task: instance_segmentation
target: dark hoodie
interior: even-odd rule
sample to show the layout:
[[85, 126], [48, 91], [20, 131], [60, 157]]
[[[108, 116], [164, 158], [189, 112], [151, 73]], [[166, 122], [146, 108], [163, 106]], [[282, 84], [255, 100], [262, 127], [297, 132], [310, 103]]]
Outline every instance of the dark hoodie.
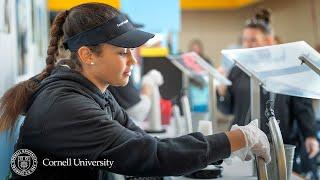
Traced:
[[[120, 174], [139, 176], [157, 176], [182, 175], [203, 168], [216, 161], [230, 156], [230, 144], [225, 133], [206, 136], [198, 132], [175, 138], [159, 139], [152, 137], [136, 126], [114, 99], [108, 90], [104, 93], [83, 76], [67, 67], [58, 66], [49, 77], [42, 81], [40, 87], [34, 95], [29, 106], [24, 123], [20, 130], [20, 135], [16, 145], [15, 150], [24, 148], [33, 151], [37, 157], [38, 167], [31, 175], [23, 177], [13, 173], [13, 179], [80, 179], [99, 179], [100, 169]], [[84, 166], [80, 167], [75, 165], [62, 167], [43, 166], [43, 159], [47, 165], [49, 161], [58, 160], [62, 161], [68, 158], [90, 161], [114, 161], [113, 166]]]

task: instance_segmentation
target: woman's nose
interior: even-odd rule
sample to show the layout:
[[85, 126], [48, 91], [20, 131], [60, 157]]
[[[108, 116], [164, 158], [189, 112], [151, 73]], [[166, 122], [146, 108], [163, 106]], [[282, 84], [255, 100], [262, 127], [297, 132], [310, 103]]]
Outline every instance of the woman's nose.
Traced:
[[128, 56], [128, 63], [129, 63], [133, 65], [137, 64], [137, 60], [136, 59], [133, 55], [131, 51], [129, 51]]

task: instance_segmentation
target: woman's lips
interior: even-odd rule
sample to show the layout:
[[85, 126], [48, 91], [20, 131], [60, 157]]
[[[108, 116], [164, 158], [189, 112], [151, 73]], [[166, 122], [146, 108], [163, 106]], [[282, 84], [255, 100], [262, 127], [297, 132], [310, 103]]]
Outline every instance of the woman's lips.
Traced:
[[131, 70], [127, 71], [126, 70], [123, 74], [126, 76], [131, 76]]
[[128, 68], [124, 71], [123, 75], [124, 74], [126, 76], [131, 76], [132, 67]]

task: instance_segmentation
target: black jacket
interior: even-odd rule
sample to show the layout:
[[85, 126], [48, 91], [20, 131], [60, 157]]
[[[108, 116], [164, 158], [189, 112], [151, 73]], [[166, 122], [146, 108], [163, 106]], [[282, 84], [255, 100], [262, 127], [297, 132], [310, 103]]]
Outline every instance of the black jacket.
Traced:
[[[296, 121], [302, 134], [305, 138], [311, 136], [315, 136], [316, 134], [314, 113], [312, 107], [312, 100], [310, 99], [277, 94], [275, 100], [274, 108], [276, 117], [280, 122], [279, 126], [283, 137], [284, 143], [293, 144], [294, 139], [292, 131], [293, 127], [293, 123]], [[219, 101], [218, 105], [219, 109], [223, 112], [227, 114], [234, 114], [234, 119], [233, 124], [243, 125], [250, 120], [250, 79], [248, 75], [244, 73], [241, 69], [236, 66], [232, 68], [228, 77], [232, 81], [232, 85], [227, 88], [227, 93], [223, 101]], [[269, 132], [266, 125], [267, 120], [264, 114], [266, 108], [265, 104], [270, 98], [270, 93], [266, 92], [262, 87], [260, 90], [260, 99], [261, 124], [261, 129], [267, 133]], [[221, 97], [218, 99], [222, 99]]]
[[[16, 145], [15, 150], [25, 148], [34, 152], [38, 159], [38, 167], [34, 173], [25, 177], [14, 175], [14, 179], [24, 178], [35, 179], [98, 179], [99, 173], [101, 169], [120, 174], [139, 176], [153, 176], [180, 175], [200, 169], [218, 160], [228, 157], [231, 153], [230, 146], [227, 136], [223, 133], [207, 136], [197, 132], [179, 137], [160, 140], [149, 135], [135, 125], [125, 112], [117, 103], [107, 90], [104, 94], [82, 75], [66, 67], [60, 66], [54, 70], [52, 74], [42, 82], [40, 87], [31, 100], [29, 108]], [[79, 158], [89, 160], [107, 160], [114, 161], [112, 168], [104, 167], [46, 167], [41, 163], [45, 157], [51, 160], [64, 160], [68, 158]]]

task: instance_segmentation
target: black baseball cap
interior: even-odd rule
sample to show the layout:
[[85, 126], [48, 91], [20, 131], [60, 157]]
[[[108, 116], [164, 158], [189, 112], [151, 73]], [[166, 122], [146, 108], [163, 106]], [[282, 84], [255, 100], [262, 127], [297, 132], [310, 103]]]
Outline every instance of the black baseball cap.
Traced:
[[88, 30], [75, 35], [65, 40], [63, 44], [64, 44], [65, 49], [69, 49], [71, 51], [76, 51], [82, 46], [88, 46], [97, 45], [103, 43], [107, 43], [118, 47], [129, 48], [135, 48], [140, 46], [147, 42], [150, 39], [154, 37], [154, 34], [143, 31], [136, 29], [132, 23], [128, 19], [125, 15], [121, 14], [100, 25]]

